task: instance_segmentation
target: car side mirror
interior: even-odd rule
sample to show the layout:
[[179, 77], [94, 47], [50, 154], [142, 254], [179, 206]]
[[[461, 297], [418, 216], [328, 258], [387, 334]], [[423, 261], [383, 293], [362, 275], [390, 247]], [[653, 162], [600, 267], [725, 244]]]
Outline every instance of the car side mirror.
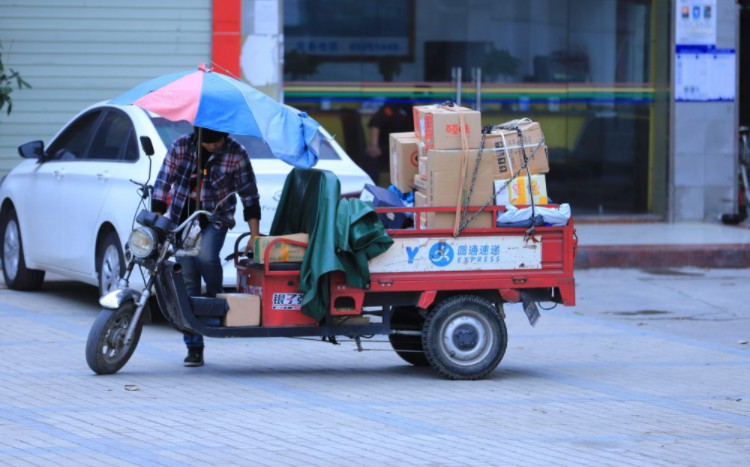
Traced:
[[155, 152], [151, 139], [147, 136], [141, 136], [140, 138], [140, 142], [142, 147], [144, 151], [147, 156], [152, 156]]
[[42, 140], [37, 140], [20, 145], [18, 148], [19, 155], [24, 158], [35, 159], [39, 159], [41, 162], [44, 158], [44, 144]]

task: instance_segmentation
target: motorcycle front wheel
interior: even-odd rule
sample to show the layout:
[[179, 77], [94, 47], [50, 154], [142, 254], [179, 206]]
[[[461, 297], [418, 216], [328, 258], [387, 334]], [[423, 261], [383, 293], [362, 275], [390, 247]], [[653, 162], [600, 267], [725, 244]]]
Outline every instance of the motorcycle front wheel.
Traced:
[[112, 374], [117, 372], [126, 364], [133, 353], [139, 341], [142, 329], [142, 322], [138, 323], [130, 344], [125, 345], [125, 336], [134, 316], [134, 308], [133, 303], [126, 303], [115, 310], [107, 309], [102, 309], [93, 324], [88, 337], [86, 348], [86, 359], [90, 368], [97, 374]]

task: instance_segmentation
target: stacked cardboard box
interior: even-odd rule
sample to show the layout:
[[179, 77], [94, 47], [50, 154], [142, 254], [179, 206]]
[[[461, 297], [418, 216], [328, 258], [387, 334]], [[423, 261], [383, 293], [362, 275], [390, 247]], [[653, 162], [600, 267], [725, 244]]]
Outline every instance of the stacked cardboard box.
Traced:
[[[419, 156], [417, 173], [413, 184], [417, 189], [415, 193], [415, 203], [426, 206], [449, 207], [455, 208], [459, 204], [462, 210], [467, 203], [471, 206], [480, 206], [493, 197], [493, 167], [496, 159], [486, 153], [482, 155], [472, 189], [472, 181], [481, 141], [481, 113], [467, 108], [454, 106], [431, 105], [414, 107], [414, 123]], [[455, 212], [428, 213], [419, 219], [423, 227], [437, 229], [450, 229], [454, 227], [455, 216]], [[473, 228], [484, 228], [493, 226], [491, 213], [481, 213], [466, 227]], [[465, 168], [463, 183], [461, 178], [462, 164]], [[464, 151], [464, 136], [469, 149]], [[472, 195], [470, 200], [467, 198], [471, 189]]]
[[[497, 163], [492, 171], [495, 182], [496, 204], [501, 205], [509, 204], [520, 205], [531, 204], [532, 200], [536, 204], [548, 204], [545, 175], [549, 171], [548, 152], [543, 133], [539, 123], [526, 119], [507, 122], [493, 127], [490, 133], [485, 136], [485, 150], [491, 150], [495, 152]], [[529, 171], [532, 176], [529, 184]], [[524, 169], [524, 160], [528, 161]]]
[[[481, 206], [494, 197], [495, 204], [506, 205], [548, 204], [545, 174], [549, 172], [548, 151], [540, 124], [529, 119], [516, 120], [497, 125], [486, 135], [482, 146], [481, 112], [457, 106], [429, 105], [413, 107], [415, 132], [390, 134], [391, 166], [391, 183], [404, 193], [414, 189], [415, 206], [464, 207], [467, 203], [471, 206]], [[454, 227], [455, 211], [436, 213], [426, 213], [418, 220], [423, 228], [448, 229]], [[466, 227], [485, 228], [494, 225], [491, 213], [481, 213]], [[481, 157], [475, 177], [474, 170], [481, 153]], [[461, 178], [462, 168], [464, 172], [463, 185]], [[468, 199], [469, 189], [473, 195]]]
[[406, 132], [404, 133], [391, 133], [389, 137], [390, 157], [390, 175], [391, 183], [403, 193], [409, 192], [418, 168], [418, 150], [417, 145], [419, 141], [414, 132]]

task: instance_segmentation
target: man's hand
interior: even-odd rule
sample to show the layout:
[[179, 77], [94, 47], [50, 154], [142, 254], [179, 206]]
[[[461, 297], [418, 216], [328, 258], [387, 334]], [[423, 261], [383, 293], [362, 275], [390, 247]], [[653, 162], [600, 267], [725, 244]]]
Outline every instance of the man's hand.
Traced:
[[245, 254], [247, 255], [249, 251], [254, 250], [254, 246], [256, 242], [257, 239], [260, 238], [260, 235], [252, 235], [251, 233], [250, 239], [247, 244], [245, 250]]
[[251, 234], [250, 239], [245, 249], [245, 255], [254, 248], [255, 243], [256, 239], [260, 237], [259, 230], [259, 219], [248, 219], [248, 224], [249, 230]]
[[382, 152], [379, 147], [375, 146], [368, 146], [366, 150], [367, 155], [372, 158], [376, 158], [380, 157]]

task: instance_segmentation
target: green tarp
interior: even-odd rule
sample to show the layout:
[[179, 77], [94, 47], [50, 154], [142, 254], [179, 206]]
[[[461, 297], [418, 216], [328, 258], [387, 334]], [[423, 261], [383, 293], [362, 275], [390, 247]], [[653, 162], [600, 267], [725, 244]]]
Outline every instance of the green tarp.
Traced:
[[287, 177], [270, 232], [273, 236], [307, 232], [309, 236], [309, 245], [301, 266], [299, 290], [303, 293], [302, 312], [320, 321], [325, 316], [330, 304], [330, 272], [343, 271], [349, 284], [356, 287], [368, 287], [370, 279], [368, 260], [387, 250], [393, 242], [386, 232], [371, 204], [357, 199], [340, 199], [340, 181], [331, 171], [294, 168]]

